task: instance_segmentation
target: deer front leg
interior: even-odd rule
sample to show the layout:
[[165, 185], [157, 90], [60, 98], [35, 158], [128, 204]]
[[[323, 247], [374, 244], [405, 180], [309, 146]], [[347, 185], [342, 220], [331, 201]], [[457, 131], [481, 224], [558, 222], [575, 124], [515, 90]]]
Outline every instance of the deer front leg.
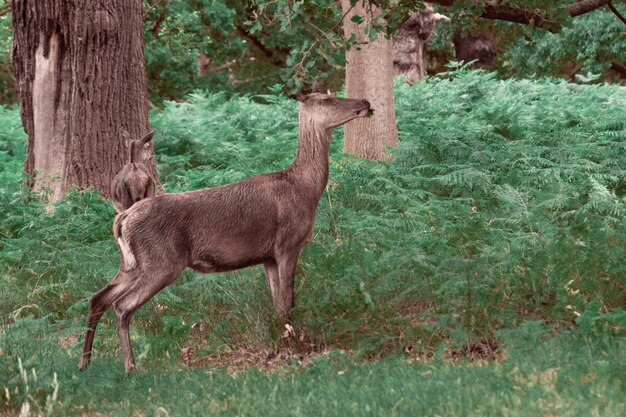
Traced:
[[294, 292], [294, 284], [295, 274], [299, 253], [288, 256], [277, 258], [277, 263], [278, 277], [274, 279], [275, 284], [273, 285], [272, 294], [274, 305], [281, 320], [286, 321], [288, 320], [289, 313], [294, 306], [295, 295]]
[[271, 259], [264, 262], [264, 265], [268, 282], [270, 289], [273, 302], [276, 298], [279, 290], [279, 274], [278, 265], [275, 259]]

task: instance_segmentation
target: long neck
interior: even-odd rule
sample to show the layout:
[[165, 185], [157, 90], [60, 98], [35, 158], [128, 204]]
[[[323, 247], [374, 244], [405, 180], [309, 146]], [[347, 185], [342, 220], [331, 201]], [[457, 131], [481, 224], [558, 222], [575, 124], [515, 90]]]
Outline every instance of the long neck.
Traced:
[[308, 114], [301, 111], [299, 119], [299, 144], [296, 157], [290, 168], [291, 173], [302, 185], [302, 189], [307, 190], [315, 200], [319, 199], [328, 182], [329, 166], [329, 147], [331, 139], [331, 129], [327, 128], [321, 128], [318, 122], [314, 121], [314, 115]]

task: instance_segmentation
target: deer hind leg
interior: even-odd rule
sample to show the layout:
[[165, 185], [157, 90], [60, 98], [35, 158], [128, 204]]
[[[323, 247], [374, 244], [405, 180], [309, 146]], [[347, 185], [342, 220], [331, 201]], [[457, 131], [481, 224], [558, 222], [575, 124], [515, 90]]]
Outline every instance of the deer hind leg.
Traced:
[[183, 268], [172, 271], [162, 271], [152, 274], [142, 272], [139, 278], [131, 288], [124, 294], [113, 302], [113, 306], [120, 340], [120, 344], [124, 359], [124, 365], [126, 373], [130, 373], [136, 369], [129, 334], [129, 326], [131, 318], [136, 311], [162, 289], [174, 281], [182, 271]]
[[112, 304], [116, 298], [123, 294], [132, 283], [132, 281], [129, 273], [124, 271], [119, 271], [111, 283], [107, 285], [91, 297], [89, 304], [87, 325], [88, 329], [85, 334], [85, 339], [83, 347], [81, 359], [78, 366], [79, 370], [84, 369], [90, 362], [94, 338], [97, 325], [101, 317]]

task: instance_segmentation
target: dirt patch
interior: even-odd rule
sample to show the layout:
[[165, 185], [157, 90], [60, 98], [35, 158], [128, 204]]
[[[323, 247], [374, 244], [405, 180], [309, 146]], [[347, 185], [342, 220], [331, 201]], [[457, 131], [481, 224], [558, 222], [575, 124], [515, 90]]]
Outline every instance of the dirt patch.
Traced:
[[[484, 364], [490, 362], [499, 362], [506, 358], [496, 338], [483, 338], [476, 341], [470, 341], [458, 348], [451, 348], [445, 349], [441, 355], [441, 359], [456, 363], [462, 361], [467, 361], [477, 364]], [[436, 352], [420, 345], [418, 340], [418, 345], [406, 345], [403, 350], [410, 362], [426, 362], [434, 359]]]
[[456, 362], [463, 360], [479, 363], [491, 361], [500, 361], [504, 359], [504, 355], [499, 345], [498, 341], [494, 338], [483, 338], [477, 341], [469, 341], [464, 345], [457, 349], [446, 349], [441, 358]]
[[59, 340], [59, 344], [64, 348], [70, 348], [76, 346], [78, 343], [78, 337], [75, 333], [70, 335], [61, 337]]
[[433, 311], [435, 307], [434, 302], [418, 299], [405, 299], [398, 303], [396, 310], [396, 314], [407, 319], [408, 323], [411, 327], [423, 326], [435, 324], [436, 322], [428, 313]]
[[[286, 325], [278, 346], [274, 348], [268, 347], [259, 348], [255, 346], [245, 345], [234, 347], [230, 346], [214, 351], [207, 355], [198, 354], [197, 349], [193, 344], [193, 339], [189, 341], [189, 345], [181, 349], [180, 359], [186, 365], [192, 367], [206, 367], [225, 368], [230, 372], [237, 372], [249, 367], [253, 367], [266, 371], [271, 372], [295, 366], [300, 367], [309, 365], [315, 358], [328, 355], [330, 349], [317, 346], [309, 341], [302, 329], [294, 329], [291, 325]], [[350, 354], [345, 350], [339, 350], [343, 353]], [[204, 338], [200, 338], [201, 343]], [[200, 343], [198, 347], [204, 345]]]
[[219, 351], [210, 355], [200, 356], [194, 356], [194, 347], [182, 348], [181, 358], [186, 365], [194, 367], [208, 367], [225, 368], [230, 372], [236, 372], [251, 367], [271, 372], [295, 366], [300, 367], [309, 365], [316, 357], [325, 356], [328, 354], [328, 350], [302, 352], [294, 351], [288, 348], [279, 348], [276, 350], [269, 348], [244, 347]]

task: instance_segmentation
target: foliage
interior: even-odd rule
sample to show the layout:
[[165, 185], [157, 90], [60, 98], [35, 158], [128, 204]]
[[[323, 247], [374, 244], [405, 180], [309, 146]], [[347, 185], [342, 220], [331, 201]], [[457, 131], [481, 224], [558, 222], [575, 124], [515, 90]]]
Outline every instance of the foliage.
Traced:
[[219, 66], [235, 59], [243, 59], [249, 48], [243, 39], [233, 35], [237, 21], [237, 2], [204, 1], [183, 2], [179, 1], [144, 1], [144, 21], [146, 45], [145, 51], [147, 74], [151, 101], [158, 103], [164, 99], [174, 99], [182, 97], [196, 88], [205, 88], [219, 84], [223, 90], [228, 90], [230, 85], [228, 73], [223, 71], [199, 78], [196, 71], [197, 64], [196, 59], [201, 52], [207, 54]]
[[[345, 39], [341, 22], [342, 14], [337, 1], [319, 0], [303, 2], [265, 0], [241, 2], [230, 0], [205, 0], [179, 1], [143, 0], [146, 65], [150, 100], [156, 106], [167, 100], [179, 100], [198, 88], [213, 92], [265, 94], [277, 86], [288, 91], [309, 87], [314, 80], [324, 80], [333, 91], [340, 90], [343, 80], [344, 50], [354, 43], [354, 39]], [[574, 74], [593, 80], [616, 74], [607, 70], [614, 63], [624, 68], [623, 56], [626, 52], [623, 24], [608, 10], [600, 10], [572, 19], [555, 12], [552, 2], [507, 2], [516, 7], [533, 7], [544, 12], [563, 27], [560, 33], [555, 34], [529, 26], [477, 18], [481, 10], [467, 2], [456, 2], [453, 8], [440, 8], [440, 12], [452, 16], [452, 23], [439, 23], [429, 46], [429, 72], [436, 73], [455, 57], [451, 39], [457, 31], [491, 28], [495, 32], [497, 46], [501, 51], [494, 68], [501, 77], [562, 76], [574, 79]], [[0, 103], [12, 103], [16, 101], [15, 83], [10, 68], [11, 34], [11, 14], [0, 15]], [[372, 35], [378, 31], [393, 32], [410, 11], [414, 11], [422, 3], [413, 1], [392, 2], [381, 1], [383, 13], [375, 23], [364, 28]], [[197, 75], [197, 58], [202, 52], [212, 60], [206, 76]], [[614, 6], [626, 14], [622, 4]]]
[[12, 46], [11, 14], [8, 13], [0, 16], [0, 103], [11, 103], [16, 100], [15, 83], [11, 68], [11, 62], [10, 58]]
[[[441, 72], [444, 66], [455, 58], [453, 39], [456, 32], [462, 34], [491, 31], [494, 35], [494, 43], [498, 50], [498, 54], [492, 67], [500, 77], [535, 78], [548, 76], [563, 77], [572, 81], [581, 81], [576, 74], [586, 77], [592, 76], [592, 80], [619, 81], [619, 74], [609, 70], [613, 63], [624, 66], [623, 58], [626, 53], [626, 38], [624, 34], [626, 27], [610, 10], [601, 9], [593, 12], [564, 21], [560, 32], [554, 33], [531, 26], [525, 26], [514, 23], [482, 19], [466, 14], [462, 15], [458, 13], [452, 17], [450, 22], [438, 24], [433, 36], [428, 45], [429, 63], [429, 73]], [[625, 15], [626, 7], [620, 4], [614, 6]], [[447, 13], [445, 8], [439, 12]]]
[[[336, 46], [343, 44], [341, 26], [328, 33], [316, 48], [312, 48], [323, 28], [334, 26], [338, 11], [335, 2], [327, 0], [312, 2], [242, 2], [227, 0], [216, 1], [210, 0], [162, 2], [145, 0], [146, 58], [151, 98], [155, 103], [165, 98], [179, 98], [199, 87], [215, 91], [240, 92], [265, 92], [274, 85], [284, 85], [289, 89], [300, 88], [306, 76], [309, 83], [315, 78], [329, 79], [335, 88], [340, 88], [343, 51]], [[196, 73], [196, 59], [201, 52], [211, 59], [208, 76], [199, 77]], [[310, 50], [309, 59], [298, 64], [305, 50]]]
[[[500, 71], [504, 76], [513, 75], [518, 77], [541, 76], [561, 74], [571, 77], [577, 73], [588, 77], [593, 73], [596, 79], [600, 79], [602, 75], [608, 75], [608, 71], [613, 63], [624, 66], [624, 57], [626, 53], [626, 39], [624, 35], [626, 27], [614, 14], [607, 10], [600, 10], [572, 19], [557, 35], [546, 31], [534, 30], [530, 36], [518, 36], [508, 45], [500, 61]], [[626, 13], [626, 7], [621, 4], [614, 6], [623, 13]]]
[[[190, 53], [204, 50], [219, 64], [232, 60], [228, 90], [255, 92], [267, 92], [268, 87], [278, 84], [290, 92], [309, 86], [315, 80], [326, 80], [335, 91], [341, 89], [342, 69], [345, 64], [344, 51], [350, 47], [358, 47], [354, 38], [346, 39], [343, 32], [343, 16], [337, 1], [325, 0], [295, 2], [288, 0], [258, 0], [251, 2], [212, 1], [208, 2], [167, 2], [168, 11], [158, 13], [150, 25], [161, 27], [161, 16], [167, 15], [166, 21], [173, 31], [161, 30], [162, 37], [153, 39], [148, 30], [149, 43], [155, 51], [167, 51], [166, 55], [174, 57], [186, 54], [186, 59], [174, 59], [170, 67], [167, 57], [159, 58], [164, 68], [176, 68], [170, 77], [150, 77], [157, 84], [167, 83], [178, 86], [178, 91], [190, 91], [193, 67]], [[429, 46], [430, 72], [439, 72], [446, 63], [455, 58], [451, 40], [456, 32], [491, 29], [494, 33], [500, 54], [494, 67], [502, 77], [519, 77], [555, 75], [573, 78], [578, 73], [584, 80], [606, 74], [613, 64], [624, 67], [623, 58], [626, 46], [623, 23], [608, 10], [599, 10], [571, 19], [563, 7], [572, 2], [531, 1], [508, 1], [506, 6], [538, 12], [562, 29], [556, 34], [534, 26], [479, 18], [484, 9], [476, 2], [456, 1], [452, 7], [438, 7], [440, 11], [452, 17], [452, 23], [439, 23]], [[353, 21], [364, 24], [364, 30], [372, 39], [378, 31], [391, 36], [410, 13], [423, 6], [420, 1], [374, 1], [381, 11], [371, 24], [362, 16], [353, 16]], [[225, 74], [221, 72], [201, 84], [208, 88], [215, 88], [215, 81], [227, 86]], [[167, 7], [153, 1], [161, 10]], [[622, 5], [617, 5], [618, 10], [626, 12]], [[163, 91], [165, 97], [172, 97]]]
[[[123, 402], [129, 414], [193, 413], [272, 414], [335, 414], [338, 409], [361, 415], [400, 414], [416, 408], [430, 415], [463, 415], [465, 409], [481, 414], [537, 415], [543, 411], [564, 415], [623, 414], [624, 333], [626, 198], [623, 157], [626, 129], [622, 114], [626, 98], [623, 87], [606, 85], [577, 85], [551, 81], [497, 81], [494, 74], [460, 68], [410, 86], [396, 85], [397, 118], [401, 141], [391, 161], [367, 161], [341, 154], [341, 130], [336, 130], [331, 151], [331, 181], [319, 204], [314, 237], [303, 253], [297, 271], [293, 325], [303, 340], [290, 347], [295, 351], [343, 349], [353, 354], [322, 357], [309, 366], [268, 375], [253, 369], [232, 376], [224, 370], [181, 370], [181, 348], [194, 347], [195, 357], [213, 361], [235, 350], [284, 346], [262, 268], [257, 267], [226, 274], [203, 275], [187, 272], [138, 311], [130, 328], [141, 372], [134, 378], [123, 378], [116, 328], [109, 312], [100, 323], [93, 366], [84, 374], [75, 374], [89, 296], [110, 281], [118, 267], [118, 254], [110, 232], [115, 210], [92, 191], [72, 192], [50, 212], [34, 193], [20, 187], [24, 134], [17, 134], [18, 110], [0, 110], [0, 138], [0, 190], [0, 413], [16, 413], [27, 403], [33, 413], [67, 415], [89, 412], [116, 413]], [[238, 96], [194, 94], [185, 102], [167, 102], [162, 111], [153, 111], [150, 123], [159, 130], [154, 140], [161, 178], [168, 192], [219, 185], [288, 166], [297, 148], [297, 103], [281, 96]], [[496, 340], [508, 358], [493, 366], [455, 365], [444, 359], [463, 347], [484, 339]], [[408, 351], [414, 361], [433, 356], [435, 361], [410, 365], [399, 355]], [[288, 402], [292, 408], [264, 408]], [[363, 359], [386, 358], [376, 364]]]

